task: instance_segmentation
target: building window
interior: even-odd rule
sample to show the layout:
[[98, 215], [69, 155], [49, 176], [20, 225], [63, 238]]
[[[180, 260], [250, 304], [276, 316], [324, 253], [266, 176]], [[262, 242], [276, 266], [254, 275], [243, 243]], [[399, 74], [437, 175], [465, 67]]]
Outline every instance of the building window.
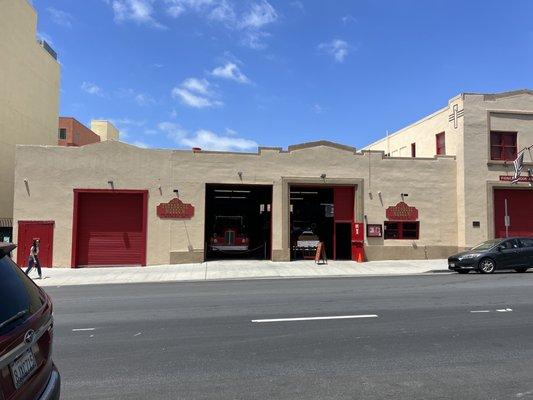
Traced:
[[419, 221], [385, 221], [384, 239], [393, 239], [414, 240], [419, 239]]
[[411, 157], [416, 157], [416, 143], [412, 143], [411, 146]]
[[445, 143], [445, 132], [442, 132], [436, 135], [436, 154], [439, 155], [444, 155], [446, 154]]
[[517, 155], [517, 132], [503, 132], [491, 131], [491, 160], [500, 160], [511, 161], [516, 159]]
[[66, 140], [67, 138], [67, 130], [64, 128], [60, 128], [59, 131], [59, 135], [58, 135], [60, 140]]

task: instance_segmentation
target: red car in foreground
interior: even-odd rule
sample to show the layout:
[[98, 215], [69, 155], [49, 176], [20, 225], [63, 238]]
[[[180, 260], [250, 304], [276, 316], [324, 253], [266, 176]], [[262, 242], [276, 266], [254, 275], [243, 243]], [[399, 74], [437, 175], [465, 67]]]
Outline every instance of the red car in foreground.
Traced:
[[50, 297], [31, 280], [24, 273], [11, 259], [8, 254], [17, 246], [6, 243], [0, 243], [0, 400], [55, 400], [60, 398], [60, 376], [57, 369], [52, 360], [53, 325], [52, 304]]

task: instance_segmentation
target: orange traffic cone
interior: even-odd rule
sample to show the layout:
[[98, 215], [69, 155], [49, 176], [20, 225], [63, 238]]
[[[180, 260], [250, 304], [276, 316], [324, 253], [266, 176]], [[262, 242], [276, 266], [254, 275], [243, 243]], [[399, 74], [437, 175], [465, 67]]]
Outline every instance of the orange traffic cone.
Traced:
[[362, 252], [358, 252], [357, 261], [358, 263], [362, 263], [364, 262], [362, 254]]

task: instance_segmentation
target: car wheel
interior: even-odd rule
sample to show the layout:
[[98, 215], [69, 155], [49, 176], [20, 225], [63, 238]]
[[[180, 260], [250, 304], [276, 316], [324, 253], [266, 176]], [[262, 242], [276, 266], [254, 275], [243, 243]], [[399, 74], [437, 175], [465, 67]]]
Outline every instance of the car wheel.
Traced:
[[524, 273], [526, 272], [528, 268], [522, 267], [518, 268], [515, 268], [515, 271], [519, 273]]
[[479, 266], [479, 271], [482, 273], [486, 274], [490, 274], [494, 272], [496, 267], [495, 263], [492, 259], [488, 258], [485, 258], [480, 261]]
[[460, 274], [468, 274], [469, 272], [469, 270], [457, 270], [456, 272]]

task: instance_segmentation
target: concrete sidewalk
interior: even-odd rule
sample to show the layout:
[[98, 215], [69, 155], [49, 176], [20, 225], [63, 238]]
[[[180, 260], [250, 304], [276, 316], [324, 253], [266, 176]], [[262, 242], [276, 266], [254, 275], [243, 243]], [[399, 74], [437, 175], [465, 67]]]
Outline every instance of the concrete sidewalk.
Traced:
[[[43, 269], [43, 279], [34, 281], [41, 286], [52, 286], [129, 283], [154, 282], [201, 281], [210, 280], [257, 279], [275, 278], [351, 277], [377, 275], [398, 275], [419, 274], [447, 270], [447, 260], [413, 260], [377, 261], [362, 263], [357, 263], [350, 261], [329, 261], [327, 265], [318, 265], [311, 261], [281, 262], [246, 260], [238, 261], [214, 261], [193, 264], [165, 265], [141, 267], [114, 267], [77, 269], [61, 268]], [[35, 271], [30, 275], [35, 279]]]

